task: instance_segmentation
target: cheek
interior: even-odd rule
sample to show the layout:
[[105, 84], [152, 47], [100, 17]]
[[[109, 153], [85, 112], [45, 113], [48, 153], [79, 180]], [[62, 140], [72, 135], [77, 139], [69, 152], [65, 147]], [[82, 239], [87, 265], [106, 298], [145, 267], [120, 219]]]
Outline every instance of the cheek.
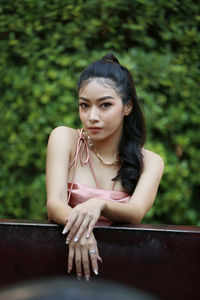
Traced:
[[124, 118], [124, 111], [122, 107], [116, 107], [112, 109], [108, 112], [107, 116], [111, 121], [115, 120], [119, 120], [119, 121]]
[[79, 109], [79, 117], [82, 123], [83, 123], [85, 119], [84, 114], [85, 113], [82, 113]]

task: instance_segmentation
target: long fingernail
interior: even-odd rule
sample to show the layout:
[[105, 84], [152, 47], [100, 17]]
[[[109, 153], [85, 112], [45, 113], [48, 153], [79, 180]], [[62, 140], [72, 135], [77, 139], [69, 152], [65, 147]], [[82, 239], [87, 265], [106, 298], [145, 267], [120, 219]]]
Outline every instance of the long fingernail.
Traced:
[[100, 256], [98, 256], [98, 260], [102, 263], [103, 262]]
[[88, 234], [87, 233], [86, 238], [89, 238], [90, 235]]
[[62, 232], [62, 234], [66, 234], [66, 232], [67, 232], [65, 228], [64, 228]]
[[88, 275], [85, 276], [86, 281], [89, 281], [90, 280], [90, 276]]
[[97, 276], [98, 274], [98, 270], [96, 269], [94, 269], [94, 272]]
[[67, 239], [65, 243], [65, 244], [69, 244], [69, 240]]
[[77, 242], [78, 241], [78, 237], [75, 237], [74, 240], [74, 242]]
[[81, 280], [82, 277], [81, 274], [77, 274], [77, 279], [80, 280]]

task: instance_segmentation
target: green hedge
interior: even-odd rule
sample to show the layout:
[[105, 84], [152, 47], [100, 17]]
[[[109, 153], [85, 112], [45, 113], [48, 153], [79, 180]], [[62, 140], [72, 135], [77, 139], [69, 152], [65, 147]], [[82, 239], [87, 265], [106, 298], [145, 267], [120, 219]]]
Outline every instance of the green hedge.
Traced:
[[199, 83], [200, 73], [199, 63], [200, 43], [199, 23], [200, 17], [198, 1], [180, 0], [165, 1], [141, 0], [117, 0], [113, 1], [101, 0], [62, 0], [20, 0], [0, 2], [0, 29], [1, 33], [0, 46], [0, 72], [1, 80], [0, 91], [1, 95], [0, 106], [0, 217], [12, 218], [46, 219], [45, 204], [45, 164], [46, 146], [49, 134], [54, 127], [62, 125], [81, 127], [77, 112], [77, 79], [82, 69], [89, 63], [112, 51], [119, 59], [121, 63], [127, 66], [133, 74], [138, 95], [143, 105], [147, 123], [148, 135], [147, 148], [160, 154], [165, 162], [165, 171], [155, 204], [144, 219], [143, 223], [181, 224], [200, 225], [200, 203], [199, 199], [200, 183], [200, 153], [199, 149], [200, 131], [199, 103], [200, 87]]

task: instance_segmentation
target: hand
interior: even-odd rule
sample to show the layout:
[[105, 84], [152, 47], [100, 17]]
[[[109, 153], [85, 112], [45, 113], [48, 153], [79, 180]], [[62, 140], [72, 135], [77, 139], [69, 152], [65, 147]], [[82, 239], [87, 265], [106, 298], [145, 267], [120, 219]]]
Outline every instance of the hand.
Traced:
[[92, 268], [93, 270], [96, 275], [98, 275], [98, 260], [102, 261], [99, 255], [98, 249], [97, 247], [97, 243], [93, 233], [92, 233], [88, 239], [84, 236], [81, 237], [79, 242], [70, 241], [69, 245], [68, 266], [68, 272], [69, 274], [72, 269], [73, 265], [73, 260], [75, 260], [77, 277], [80, 280], [82, 276], [82, 267], [83, 265], [84, 275], [86, 280], [89, 281], [90, 277], [90, 262], [91, 260]]
[[89, 238], [91, 233], [92, 232], [94, 227], [100, 216], [101, 212], [105, 205], [105, 201], [99, 198], [92, 198], [87, 201], [81, 204], [80, 204], [73, 208], [69, 216], [68, 215], [66, 226], [64, 227], [63, 234], [68, 233], [66, 232], [70, 231], [66, 240], [66, 244], [70, 242], [72, 238], [74, 238], [74, 242], [78, 242], [81, 237], [85, 234], [86, 234], [86, 238]]

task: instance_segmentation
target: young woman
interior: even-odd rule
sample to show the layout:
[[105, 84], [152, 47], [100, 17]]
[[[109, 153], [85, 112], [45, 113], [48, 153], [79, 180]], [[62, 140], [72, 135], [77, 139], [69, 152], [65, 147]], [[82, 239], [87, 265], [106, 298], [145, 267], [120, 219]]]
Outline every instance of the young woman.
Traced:
[[55, 128], [50, 135], [47, 150], [47, 207], [49, 219], [64, 226], [63, 234], [69, 233], [65, 242], [69, 245], [68, 272], [70, 272], [75, 261], [77, 275], [79, 280], [84, 272], [87, 281], [90, 277], [90, 261], [95, 274], [98, 275], [98, 263], [101, 259], [98, 252], [97, 242], [93, 233], [93, 229], [97, 221], [116, 222], [139, 224], [153, 204], [161, 178], [164, 166], [162, 158], [158, 155], [144, 148], [145, 138], [145, 124], [136, 93], [132, 77], [127, 68], [121, 65], [115, 56], [109, 54], [86, 67], [80, 76], [78, 85], [79, 105], [79, 113], [84, 129], [78, 130], [62, 126]]

